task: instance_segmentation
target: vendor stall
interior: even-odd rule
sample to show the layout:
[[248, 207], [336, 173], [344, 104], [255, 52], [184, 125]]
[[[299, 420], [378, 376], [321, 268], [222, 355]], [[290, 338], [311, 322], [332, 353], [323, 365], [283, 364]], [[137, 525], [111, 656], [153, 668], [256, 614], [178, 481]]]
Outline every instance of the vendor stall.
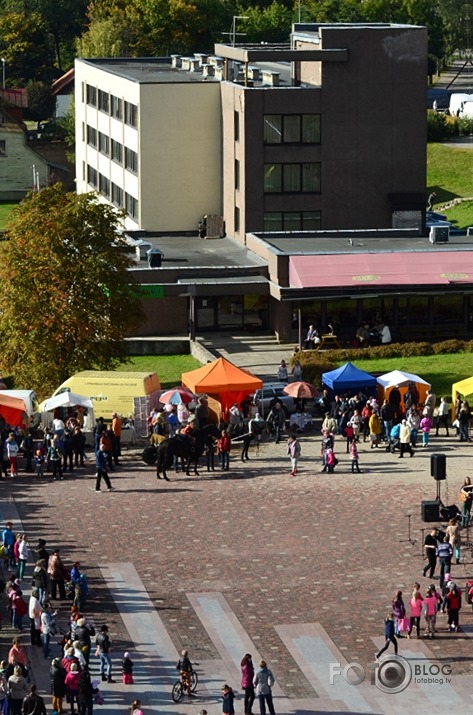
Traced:
[[403, 400], [406, 392], [411, 385], [415, 386], [419, 395], [419, 403], [424, 403], [427, 391], [431, 388], [431, 384], [427, 382], [417, 375], [398, 370], [394, 370], [377, 378], [378, 388], [378, 398], [381, 405], [384, 399], [389, 399], [389, 394], [394, 387], [398, 387]]
[[377, 379], [368, 373], [361, 370], [350, 362], [348, 362], [335, 370], [322, 374], [322, 380], [323, 384], [328, 390], [331, 397], [336, 394], [345, 394], [347, 393], [356, 394], [361, 391], [368, 396], [376, 396]]
[[240, 405], [241, 401], [250, 394], [261, 388], [263, 384], [261, 380], [248, 371], [237, 367], [222, 357], [196, 370], [182, 374], [182, 383], [195, 394], [207, 394], [220, 402], [224, 415], [233, 403]]

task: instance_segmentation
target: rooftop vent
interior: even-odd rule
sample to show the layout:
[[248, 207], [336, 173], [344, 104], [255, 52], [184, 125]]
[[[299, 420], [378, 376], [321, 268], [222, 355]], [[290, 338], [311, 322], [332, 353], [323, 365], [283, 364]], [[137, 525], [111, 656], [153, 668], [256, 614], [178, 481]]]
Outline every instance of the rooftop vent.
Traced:
[[280, 72], [275, 72], [268, 70], [263, 70], [262, 75], [262, 84], [270, 86], [278, 86], [279, 84]]
[[448, 226], [432, 226], [430, 230], [429, 236], [429, 240], [431, 244], [445, 243], [449, 243], [449, 232], [450, 230]]
[[215, 66], [209, 64], [205, 64], [202, 66], [203, 76], [206, 77], [213, 77], [215, 74]]
[[181, 61], [182, 59], [180, 55], [171, 55], [171, 59], [172, 67], [175, 68], [181, 68]]

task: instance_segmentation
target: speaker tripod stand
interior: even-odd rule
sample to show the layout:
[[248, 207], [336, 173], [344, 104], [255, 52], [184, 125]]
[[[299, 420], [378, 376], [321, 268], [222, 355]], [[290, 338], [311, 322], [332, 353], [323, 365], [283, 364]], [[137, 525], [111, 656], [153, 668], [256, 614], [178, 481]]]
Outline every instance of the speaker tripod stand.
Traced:
[[405, 515], [408, 520], [408, 532], [407, 539], [403, 539], [399, 540], [399, 543], [409, 543], [413, 546], [416, 542], [416, 540], [411, 538], [411, 514], [407, 514]]

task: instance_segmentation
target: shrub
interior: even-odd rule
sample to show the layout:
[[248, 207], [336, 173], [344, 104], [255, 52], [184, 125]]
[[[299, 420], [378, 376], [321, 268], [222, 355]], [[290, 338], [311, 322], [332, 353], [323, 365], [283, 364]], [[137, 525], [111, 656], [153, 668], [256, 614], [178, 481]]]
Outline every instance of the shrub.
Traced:
[[473, 117], [459, 117], [457, 121], [458, 132], [459, 136], [470, 136], [473, 132]]
[[463, 352], [466, 350], [466, 342], [462, 340], [456, 339], [449, 339], [451, 340], [446, 340], [433, 344], [432, 347], [434, 354], [450, 354], [454, 353]]
[[432, 110], [427, 110], [427, 142], [437, 142], [449, 137], [450, 128], [447, 122], [446, 114]]
[[316, 385], [320, 385], [322, 381], [321, 377], [323, 373], [328, 372], [337, 368], [340, 359], [335, 351], [329, 351], [335, 356], [333, 359], [328, 357], [326, 352], [322, 353], [318, 353], [314, 351], [305, 351], [299, 353], [292, 358], [290, 362], [293, 366], [294, 358], [299, 359], [303, 370], [303, 375], [302, 379], [306, 382]]

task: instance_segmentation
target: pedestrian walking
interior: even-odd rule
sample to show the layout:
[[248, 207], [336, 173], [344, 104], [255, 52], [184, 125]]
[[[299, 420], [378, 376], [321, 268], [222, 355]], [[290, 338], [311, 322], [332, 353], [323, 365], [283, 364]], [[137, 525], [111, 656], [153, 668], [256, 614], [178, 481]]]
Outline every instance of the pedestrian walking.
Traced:
[[375, 656], [376, 660], [378, 660], [382, 654], [386, 651], [391, 643], [394, 645], [395, 654], [399, 653], [398, 652], [398, 645], [397, 640], [395, 636], [395, 630], [394, 617], [392, 612], [388, 612], [385, 621], [385, 643], [383, 647], [379, 650]]
[[288, 382], [288, 370], [287, 365], [284, 359], [282, 359], [278, 367], [277, 376], [279, 381], [286, 383]]
[[420, 619], [422, 611], [423, 598], [420, 592], [419, 588], [417, 588], [418, 584], [416, 585], [411, 598], [409, 602], [410, 608], [410, 629], [407, 637], [410, 638], [415, 625], [416, 631], [417, 638], [420, 638]]
[[396, 593], [392, 603], [392, 610], [394, 618], [394, 633], [397, 638], [402, 637], [400, 633], [400, 621], [405, 619], [406, 613], [404, 602], [402, 598], [402, 591], [398, 590]]
[[57, 599], [57, 592], [59, 589], [59, 597], [62, 601], [66, 599], [65, 580], [68, 575], [67, 569], [66, 568], [60, 557], [60, 552], [59, 548], [55, 548], [49, 558], [47, 571], [49, 576], [51, 599]]
[[272, 428], [274, 435], [276, 444], [280, 443], [281, 436], [281, 432], [285, 426], [286, 416], [284, 410], [280, 402], [276, 402], [270, 411], [268, 415], [267, 422]]
[[444, 540], [444, 537], [442, 533], [438, 533], [437, 540], [438, 541], [436, 550], [436, 554], [439, 560], [440, 568], [440, 580], [439, 584], [442, 589], [444, 582], [446, 573], [450, 572], [451, 564], [451, 559], [453, 554], [453, 550], [449, 542]]
[[51, 663], [50, 674], [51, 683], [52, 705], [53, 710], [57, 710], [58, 714], [62, 712], [62, 704], [67, 692], [67, 688], [65, 682], [67, 672], [63, 666], [62, 666], [59, 658], [54, 658]]
[[433, 527], [428, 535], [427, 534], [424, 540], [424, 544], [425, 556], [429, 563], [423, 568], [423, 576], [426, 577], [428, 570], [430, 579], [434, 578], [435, 569], [437, 561], [437, 557], [438, 531], [437, 527]]
[[102, 681], [106, 681], [109, 683], [115, 683], [111, 676], [112, 671], [111, 648], [111, 641], [108, 634], [109, 630], [107, 625], [102, 625], [100, 633], [96, 637], [96, 646], [97, 648], [96, 653], [100, 660], [100, 673]]
[[102, 442], [98, 448], [96, 452], [96, 478], [95, 491], [100, 492], [102, 476], [104, 480], [109, 492], [112, 490], [112, 487], [107, 470], [107, 458], [105, 446]]
[[361, 473], [359, 466], [359, 456], [358, 452], [357, 441], [355, 437], [353, 437], [350, 444], [351, 471], [353, 473]]
[[4, 548], [8, 558], [8, 568], [16, 568], [16, 560], [14, 554], [15, 535], [12, 528], [12, 522], [6, 522], [6, 526], [2, 534], [2, 539]]
[[134, 683], [133, 676], [133, 667], [134, 665], [132, 660], [131, 660], [129, 652], [125, 652], [122, 661], [122, 682], [126, 685], [130, 685]]
[[266, 715], [266, 705], [268, 706], [269, 714], [271, 715], [275, 715], [275, 711], [272, 696], [272, 688], [275, 682], [274, 677], [271, 671], [264, 660], [260, 660], [259, 667], [254, 676], [253, 683], [255, 690], [255, 694], [259, 701], [260, 713], [262, 715]]
[[291, 466], [291, 470], [290, 475], [295, 476], [297, 472], [298, 462], [301, 455], [301, 446], [299, 441], [295, 435], [291, 435], [288, 440], [287, 447], [287, 452], [290, 458]]
[[18, 467], [17, 463], [19, 448], [16, 437], [14, 432], [10, 432], [5, 443], [5, 447], [8, 459], [10, 466], [10, 473], [12, 478], [17, 477], [18, 475]]
[[461, 527], [457, 522], [456, 518], [449, 519], [449, 522], [446, 531], [446, 535], [445, 539], [449, 542], [451, 546], [456, 560], [456, 565], [460, 564], [461, 546]]
[[241, 686], [243, 689], [245, 694], [244, 699], [244, 715], [251, 715], [252, 711], [252, 707], [255, 699], [255, 692], [253, 684], [254, 670], [251, 654], [246, 653], [241, 662]]
[[221, 689], [222, 699], [222, 715], [235, 715], [234, 700], [235, 696], [233, 690], [228, 684], [224, 684]]
[[461, 592], [457, 585], [453, 582], [450, 582], [448, 592], [446, 596], [446, 601], [448, 616], [448, 624], [450, 632], [458, 632], [459, 626], [459, 614], [462, 604]]
[[438, 600], [437, 595], [429, 586], [424, 601], [424, 613], [426, 621], [426, 628], [425, 637], [430, 638], [435, 638], [435, 633], [436, 617], [438, 605]]
[[378, 415], [374, 410], [369, 418], [369, 425], [370, 443], [371, 441], [370, 448], [378, 447], [380, 442], [382, 431], [381, 422]]

